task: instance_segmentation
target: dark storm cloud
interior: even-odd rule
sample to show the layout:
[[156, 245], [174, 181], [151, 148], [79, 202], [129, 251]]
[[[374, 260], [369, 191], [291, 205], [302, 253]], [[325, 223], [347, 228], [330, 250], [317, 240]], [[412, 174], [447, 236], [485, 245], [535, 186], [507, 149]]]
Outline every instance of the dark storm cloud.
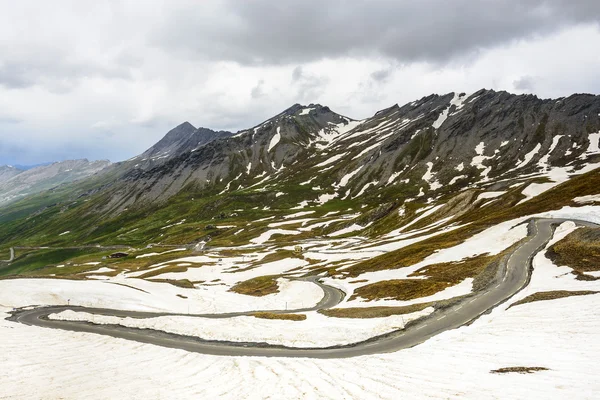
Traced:
[[305, 0], [301, 2], [275, 2], [268, 0], [242, 1], [225, 0], [217, 4], [192, 2], [189, 7], [179, 7], [168, 14], [162, 27], [157, 31], [152, 40], [165, 50], [175, 49], [188, 56], [237, 61], [246, 64], [277, 64], [306, 62], [326, 57], [383, 55], [405, 62], [418, 61], [442, 62], [479, 49], [497, 46], [522, 38], [551, 33], [567, 26], [585, 23], [598, 23], [600, 14], [600, 1], [536, 0], [515, 1], [511, 0], [474, 1], [470, 0], [374, 1], [355, 0], [351, 1], [338, 0], [325, 2], [314, 0]]

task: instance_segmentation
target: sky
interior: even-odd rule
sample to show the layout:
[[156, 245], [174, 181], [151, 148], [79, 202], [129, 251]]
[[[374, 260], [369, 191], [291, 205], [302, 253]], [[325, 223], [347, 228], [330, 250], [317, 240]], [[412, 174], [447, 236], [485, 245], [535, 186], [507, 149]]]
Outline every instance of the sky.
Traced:
[[0, 164], [33, 164], [77, 158], [123, 160], [143, 152], [178, 124], [187, 121], [198, 127], [236, 131], [256, 125], [296, 103], [320, 103], [345, 116], [360, 120], [396, 103], [401, 105], [432, 93], [473, 92], [483, 88], [555, 98], [577, 93], [600, 94], [600, 1], [594, 0], [451, 0], [329, 0], [278, 1], [254, 0], [142, 0], [0, 1]]

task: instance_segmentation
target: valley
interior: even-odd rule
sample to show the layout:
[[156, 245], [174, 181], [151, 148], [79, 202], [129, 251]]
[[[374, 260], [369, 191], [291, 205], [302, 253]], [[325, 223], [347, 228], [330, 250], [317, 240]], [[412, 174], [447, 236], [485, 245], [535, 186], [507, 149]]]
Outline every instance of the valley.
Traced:
[[[430, 95], [402, 106], [395, 105], [360, 121], [337, 114], [324, 105], [295, 105], [254, 127], [234, 133], [180, 124], [144, 153], [81, 178], [6, 202], [0, 209], [0, 334], [6, 350], [0, 361], [23, 376], [35, 376], [33, 387], [64, 394], [67, 379], [81, 380], [80, 390], [101, 397], [144, 396], [135, 379], [151, 380], [177, 398], [244, 396], [238, 385], [267, 381], [272, 388], [257, 389], [257, 397], [275, 388], [296, 397], [367, 397], [394, 398], [401, 389], [412, 395], [448, 393], [448, 397], [508, 396], [529, 393], [543, 385], [545, 396], [577, 393], [584, 397], [598, 388], [596, 382], [577, 373], [582, 367], [593, 372], [598, 368], [585, 354], [600, 352], [593, 339], [597, 324], [600, 284], [597, 248], [600, 219], [600, 97], [587, 95], [541, 100], [534, 96], [482, 90], [469, 94]], [[9, 378], [5, 393], [17, 393], [21, 380]], [[218, 380], [218, 387], [187, 385], [200, 379]], [[58, 376], [40, 368], [40, 364], [62, 371]], [[178, 377], [167, 382], [158, 371]], [[473, 379], [457, 381], [464, 373]], [[116, 387], [101, 386], [109, 379]], [[90, 373], [101, 380], [86, 380]]]

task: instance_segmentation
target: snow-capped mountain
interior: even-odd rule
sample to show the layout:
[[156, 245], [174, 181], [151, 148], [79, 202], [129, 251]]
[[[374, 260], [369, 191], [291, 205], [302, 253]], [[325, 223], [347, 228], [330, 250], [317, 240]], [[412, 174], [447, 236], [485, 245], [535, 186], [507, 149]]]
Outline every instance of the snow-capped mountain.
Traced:
[[[572, 178], [600, 166], [600, 96], [581, 94], [553, 100], [482, 89], [473, 94], [457, 93], [428, 96], [402, 106], [394, 105], [360, 121], [335, 113], [328, 107], [316, 104], [305, 106], [297, 104], [254, 127], [234, 133], [217, 132], [183, 123], [169, 132], [162, 140], [139, 156], [114, 165], [64, 191], [58, 201], [73, 205], [75, 214], [97, 219], [100, 225], [113, 218], [138, 220], [153, 210], [175, 210], [179, 213], [199, 213], [205, 216], [250, 206], [268, 209], [291, 209], [304, 206], [340, 208], [361, 205], [367, 209], [354, 219], [339, 223], [358, 231], [395, 211], [410, 221], [411, 208], [440, 202], [445, 204], [435, 215], [456, 215], [492, 202], [492, 194], [477, 196], [482, 191], [509, 196], [508, 205], [519, 204]], [[85, 205], [73, 200], [86, 196]], [[21, 172], [16, 178], [28, 176]]]
[[[122, 177], [113, 187], [120, 199], [118, 209], [124, 209], [141, 200], [145, 202], [164, 202], [188, 185], [219, 193], [231, 193], [238, 190], [274, 187], [283, 182], [299, 185], [308, 181], [324, 190], [308, 200], [315, 200], [323, 194], [344, 199], [376, 194], [380, 191], [396, 191], [410, 197], [429, 197], [459, 190], [468, 186], [505, 186], [519, 176], [539, 176], [557, 182], [574, 173], [589, 170], [591, 164], [600, 161], [598, 142], [600, 135], [600, 96], [578, 95], [552, 100], [543, 100], [531, 95], [516, 95], [488, 90], [481, 90], [473, 94], [455, 93], [428, 96], [400, 107], [396, 105], [378, 112], [373, 117], [358, 121], [340, 115], [321, 105], [294, 105], [280, 114], [254, 127], [234, 134], [197, 129], [188, 123], [180, 124], [149, 150], [132, 160]], [[140, 167], [140, 163], [149, 160], [156, 162]]]

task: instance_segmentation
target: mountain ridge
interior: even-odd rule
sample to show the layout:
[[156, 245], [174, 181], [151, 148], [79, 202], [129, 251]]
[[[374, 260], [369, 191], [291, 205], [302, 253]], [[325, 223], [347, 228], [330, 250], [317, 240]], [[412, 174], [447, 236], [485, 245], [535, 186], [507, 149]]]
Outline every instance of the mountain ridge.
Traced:
[[[91, 222], [80, 232], [83, 241], [99, 237], [121, 226], [138, 227], [136, 222], [164, 212], [174, 219], [173, 212], [184, 218], [206, 218], [210, 215], [235, 213], [236, 209], [257, 208], [251, 214], [260, 220], [261, 210], [278, 210], [311, 207], [322, 209], [361, 208], [360, 216], [322, 228], [327, 232], [351, 227], [381, 232], [380, 220], [399, 222], [391, 215], [414, 216], [414, 210], [436, 204], [446, 204], [431, 216], [458, 215], [490, 203], [477, 197], [483, 191], [510, 194], [511, 204], [517, 204], [600, 166], [600, 117], [600, 96], [575, 95], [559, 99], [543, 100], [531, 95], [515, 95], [505, 92], [481, 90], [471, 94], [454, 93], [427, 96], [401, 106], [393, 105], [357, 122], [319, 104], [295, 105], [251, 128], [210, 140], [200, 146], [180, 145], [199, 131], [190, 124], [180, 124], [181, 132], [165, 140], [166, 147], [173, 143], [179, 149], [166, 157], [143, 161], [141, 156], [112, 165], [101, 173], [48, 194], [42, 203], [52, 208], [40, 208], [39, 202], [23, 200], [18, 205], [43, 215], [58, 204], [69, 209], [64, 216], [53, 214], [49, 226], [56, 224], [66, 231], [69, 226], [67, 215], [85, 217]], [[35, 229], [35, 223], [20, 221], [23, 232]], [[3, 218], [9, 222], [21, 214], [8, 210]]]

